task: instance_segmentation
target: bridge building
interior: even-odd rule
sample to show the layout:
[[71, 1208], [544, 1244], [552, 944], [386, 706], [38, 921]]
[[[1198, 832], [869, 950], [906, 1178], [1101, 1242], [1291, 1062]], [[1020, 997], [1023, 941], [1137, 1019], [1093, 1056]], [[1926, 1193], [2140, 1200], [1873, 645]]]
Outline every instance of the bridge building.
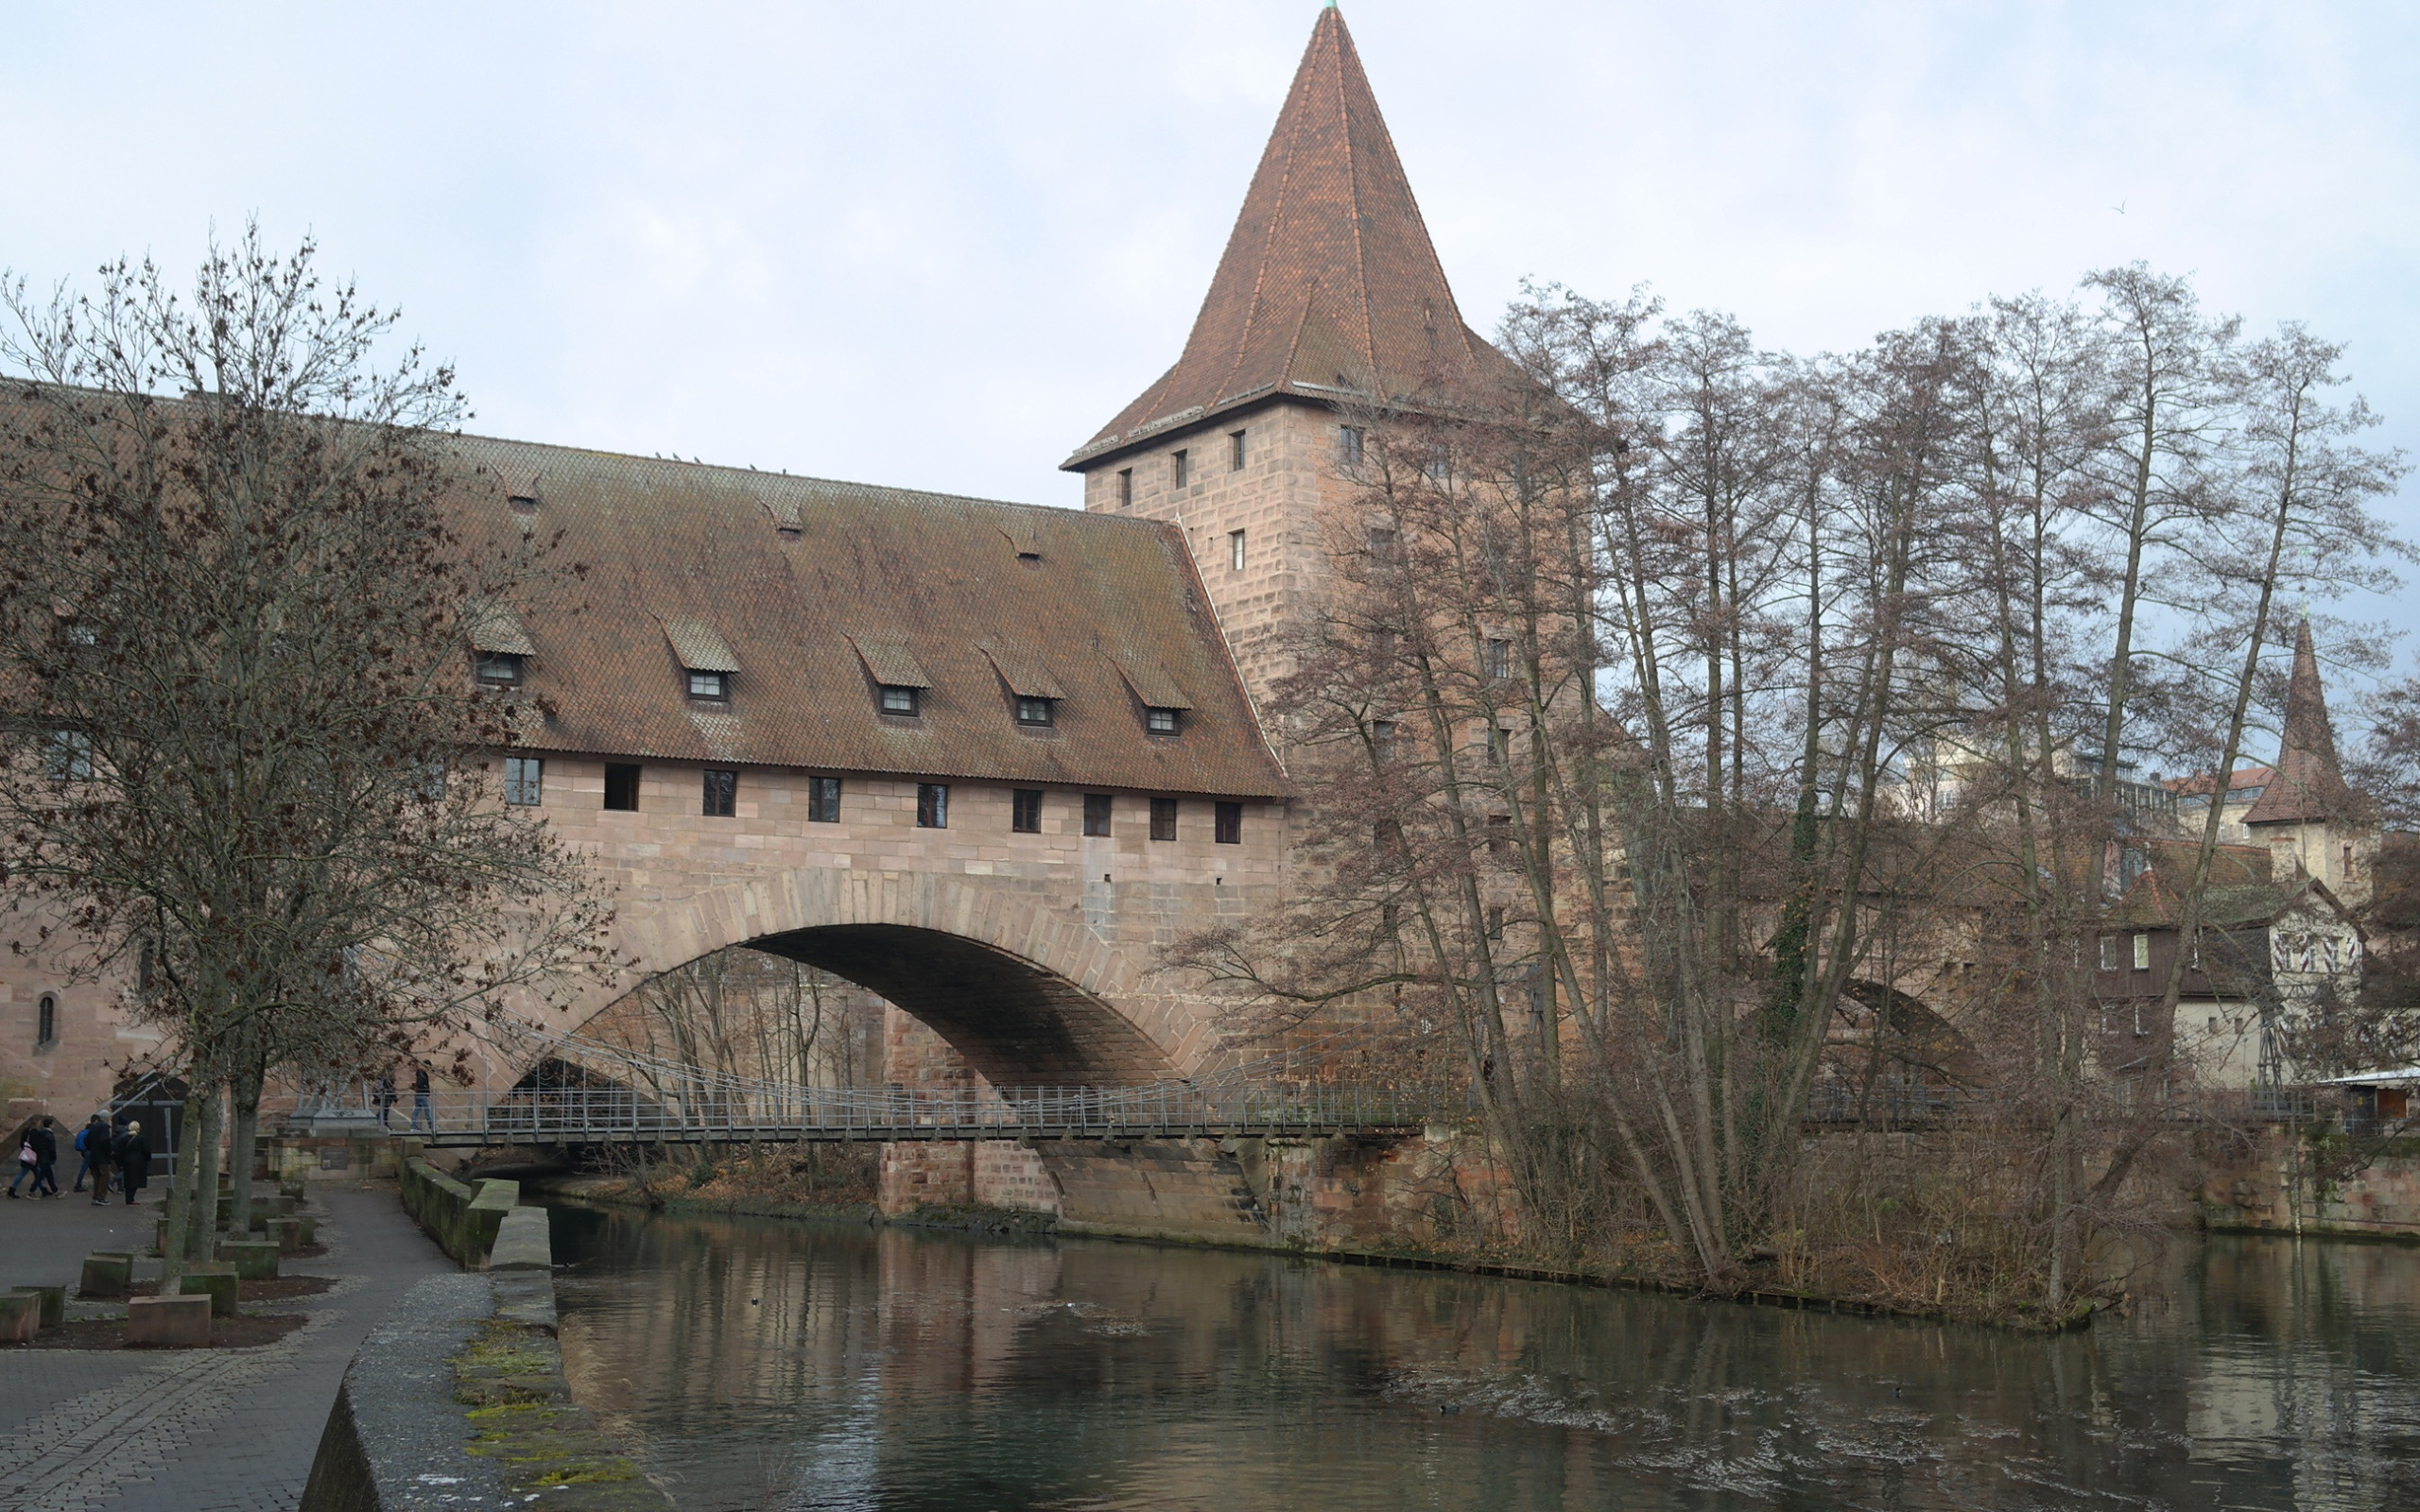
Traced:
[[[912, 1013], [994, 1084], [1132, 1083], [1201, 1070], [1219, 1050], [1220, 1005], [1157, 962], [1176, 935], [1266, 907], [1287, 883], [1288, 782], [1254, 710], [1282, 663], [1281, 629], [1316, 605], [1321, 575], [1317, 524], [1357, 443], [1353, 409], [1510, 367], [1462, 321], [1340, 15], [1323, 9], [1184, 350], [1168, 371], [1063, 464], [1082, 478], [1081, 512], [508, 441], [463, 438], [453, 507], [468, 536], [562, 531], [562, 558], [589, 565], [579, 588], [480, 623], [463, 673], [527, 709], [523, 747], [503, 755], [502, 791], [589, 851], [617, 907], [615, 949], [632, 969], [544, 1012], [546, 1026], [568, 1032], [648, 977], [729, 946], [752, 945], [832, 970]], [[117, 990], [11, 918], [0, 946], [0, 1080], [15, 1112], [48, 1110], [72, 1124], [161, 1050], [155, 1034], [119, 1014]]]

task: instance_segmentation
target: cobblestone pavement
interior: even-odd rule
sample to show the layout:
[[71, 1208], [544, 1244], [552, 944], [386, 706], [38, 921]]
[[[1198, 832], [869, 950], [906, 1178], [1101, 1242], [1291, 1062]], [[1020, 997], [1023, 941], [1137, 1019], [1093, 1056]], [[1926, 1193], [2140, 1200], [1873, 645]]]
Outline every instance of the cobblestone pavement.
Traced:
[[[296, 1507], [331, 1404], [353, 1353], [391, 1305], [420, 1279], [455, 1268], [405, 1215], [392, 1189], [317, 1189], [312, 1196], [327, 1255], [287, 1263], [295, 1273], [337, 1276], [339, 1284], [321, 1297], [266, 1304], [268, 1311], [304, 1313], [309, 1321], [275, 1344], [244, 1350], [130, 1351], [9, 1350], [0, 1353], [0, 1422], [9, 1423], [11, 1452], [0, 1469], [0, 1507], [25, 1512], [267, 1512]], [[70, 1197], [0, 1209], [0, 1285], [75, 1283], [83, 1253], [95, 1248], [147, 1248], [157, 1206], [100, 1210]]]

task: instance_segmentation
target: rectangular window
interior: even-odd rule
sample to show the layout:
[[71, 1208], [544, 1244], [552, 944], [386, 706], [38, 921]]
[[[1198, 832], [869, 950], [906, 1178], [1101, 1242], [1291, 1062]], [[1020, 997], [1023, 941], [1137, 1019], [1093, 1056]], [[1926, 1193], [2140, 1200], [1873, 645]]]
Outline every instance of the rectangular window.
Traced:
[[2151, 936], [2147, 934], [2135, 934], [2133, 937], [2133, 968], [2137, 971], [2148, 971], [2151, 967]]
[[1185, 450], [1178, 450], [1171, 454], [1171, 472], [1173, 487], [1182, 489], [1187, 486], [1189, 477], [1189, 453]]
[[1246, 531], [1241, 528], [1228, 532], [1230, 567], [1232, 571], [1244, 571], [1246, 563]]
[[44, 994], [40, 997], [38, 1005], [37, 1038], [37, 1047], [51, 1045], [57, 1040], [57, 1001], [54, 995]]
[[50, 781], [60, 782], [87, 781], [95, 775], [91, 738], [81, 731], [59, 730], [52, 733], [45, 751], [45, 772]]
[[1512, 730], [1507, 727], [1495, 727], [1487, 732], [1487, 748], [1491, 759], [1500, 764], [1509, 761]]
[[544, 763], [542, 758], [528, 757], [506, 757], [505, 762], [505, 802], [511, 806], [540, 806], [542, 802]]
[[735, 816], [736, 771], [708, 768], [703, 771], [702, 814], [706, 816]]
[[1361, 427], [1348, 425], [1340, 427], [1339, 435], [1339, 454], [1341, 464], [1347, 467], [1357, 467], [1362, 464], [1364, 449], [1364, 435]]
[[1371, 729], [1372, 745], [1374, 761], [1382, 765], [1391, 762], [1393, 757], [1397, 728], [1394, 721], [1380, 719], [1373, 722]]
[[1510, 852], [1511, 822], [1509, 815], [1495, 815], [1488, 817], [1486, 847], [1490, 855], [1502, 855]]
[[840, 818], [841, 779], [833, 777], [810, 777], [808, 781], [808, 805], [807, 817], [810, 822], [838, 823]]
[[1230, 471], [1240, 471], [1245, 467], [1247, 458], [1246, 431], [1239, 430], [1229, 433], [1230, 448]]
[[519, 686], [524, 679], [524, 658], [515, 654], [480, 652], [476, 660], [476, 680], [483, 685], [504, 687]]
[[1219, 844], [1241, 844], [1243, 804], [1238, 801], [1218, 801], [1215, 807], [1214, 840]]
[[1121, 469], [1116, 474], [1116, 506], [1121, 509], [1131, 508], [1133, 502], [1133, 469]]
[[1083, 834], [1089, 837], [1106, 837], [1111, 835], [1114, 805], [1114, 796], [1106, 794], [1085, 794], [1083, 801]]
[[1367, 533], [1367, 553], [1374, 561], [1393, 562], [1398, 556], [1398, 533], [1392, 528], [1373, 527]]
[[1048, 727], [1054, 723], [1054, 700], [1045, 697], [1019, 696], [1016, 700], [1016, 719], [1021, 726]]
[[2113, 936], [2100, 936], [2100, 952], [2099, 970], [2105, 971], [2113, 971], [2121, 969], [2119, 937]]
[[638, 811], [639, 801], [641, 766], [635, 764], [609, 764], [605, 767], [604, 809], [620, 811]]
[[1486, 911], [1485, 934], [1489, 939], [1499, 940], [1503, 937], [1505, 911], [1503, 905], [1490, 905]]
[[948, 784], [918, 784], [917, 823], [919, 827], [936, 829], [947, 828], [949, 790]]
[[686, 673], [689, 696], [702, 699], [722, 700], [728, 696], [727, 674], [691, 670]]
[[1044, 794], [1042, 790], [1012, 790], [1012, 832], [1024, 833], [1040, 833]]
[[1512, 676], [1512, 647], [1510, 640], [1492, 638], [1485, 642], [1484, 677], [1491, 680], [1502, 680]]
[[1178, 799], [1154, 798], [1150, 800], [1150, 838], [1154, 841], [1174, 841], [1177, 837]]
[[1147, 732], [1156, 735], [1173, 735], [1179, 732], [1181, 712], [1173, 708], [1151, 707], [1147, 709], [1146, 715]]
[[882, 713], [915, 717], [920, 712], [919, 689], [898, 685], [881, 685], [879, 692], [879, 707]]

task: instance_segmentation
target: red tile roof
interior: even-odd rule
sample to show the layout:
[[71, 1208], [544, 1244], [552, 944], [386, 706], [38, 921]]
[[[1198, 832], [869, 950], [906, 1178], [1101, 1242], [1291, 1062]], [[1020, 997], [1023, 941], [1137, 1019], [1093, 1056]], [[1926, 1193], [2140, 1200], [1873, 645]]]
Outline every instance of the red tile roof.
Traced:
[[[563, 532], [558, 560], [589, 568], [578, 586], [480, 619], [480, 638], [502, 643], [507, 619], [529, 651], [522, 697], [555, 710], [527, 739], [536, 750], [1250, 798], [1285, 797], [1288, 784], [1261, 734], [1176, 527], [1127, 518], [480, 438], [451, 439], [465, 479], [448, 503], [471, 538]], [[923, 687], [919, 717], [883, 717], [876, 710], [876, 679]], [[1189, 709], [1175, 738], [1147, 733], [1140, 690]], [[1059, 700], [1051, 729], [1020, 728], [1011, 685]], [[727, 701], [689, 699], [684, 668], [731, 673]]]
[[1512, 365], [1463, 322], [1341, 15], [1323, 9], [1179, 362], [1069, 459], [1070, 468], [1226, 409], [1288, 393], [1326, 401], [1374, 394], [1392, 402], [1447, 392], [1476, 377], [1510, 376]]

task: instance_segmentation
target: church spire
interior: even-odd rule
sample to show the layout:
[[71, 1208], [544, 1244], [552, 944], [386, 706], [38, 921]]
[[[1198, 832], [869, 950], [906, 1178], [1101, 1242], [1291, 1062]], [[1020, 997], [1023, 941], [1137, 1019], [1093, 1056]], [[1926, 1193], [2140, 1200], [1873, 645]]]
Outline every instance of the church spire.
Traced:
[[2308, 619], [2298, 627], [2279, 757], [2274, 775], [2243, 821], [2247, 824], [2313, 822], [2349, 817], [2354, 799], [2342, 778]]
[[1280, 391], [1332, 402], [1341, 389], [1375, 388], [1384, 398], [1400, 399], [1448, 386], [1478, 369], [1499, 369], [1510, 365], [1464, 324], [1340, 12], [1331, 6], [1322, 11], [1183, 353], [1174, 366], [1069, 460], [1072, 468], [1173, 426]]

